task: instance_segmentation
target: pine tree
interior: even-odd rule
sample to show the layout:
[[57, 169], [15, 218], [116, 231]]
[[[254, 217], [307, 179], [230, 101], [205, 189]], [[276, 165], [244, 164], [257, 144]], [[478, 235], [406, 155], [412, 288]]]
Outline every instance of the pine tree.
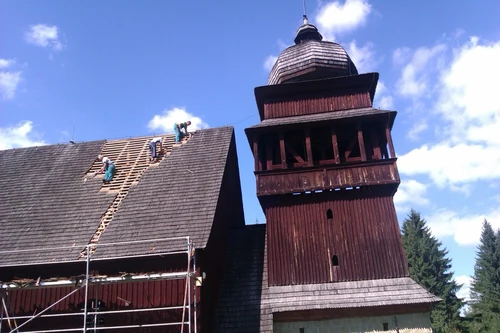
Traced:
[[472, 321], [470, 328], [472, 332], [498, 332], [500, 325], [500, 230], [495, 234], [490, 223], [486, 219], [483, 223], [482, 232], [476, 256], [476, 261], [471, 289], [471, 309], [469, 316]]
[[411, 277], [433, 294], [444, 300], [434, 306], [431, 313], [431, 319], [433, 331], [437, 333], [462, 332], [462, 324], [459, 314], [459, 312], [464, 302], [455, 295], [461, 286], [456, 283], [453, 278], [453, 272], [450, 271], [451, 267], [451, 259], [447, 258], [448, 252], [437, 239], [433, 237], [423, 218], [413, 208], [403, 223], [402, 230], [402, 240], [408, 263]]

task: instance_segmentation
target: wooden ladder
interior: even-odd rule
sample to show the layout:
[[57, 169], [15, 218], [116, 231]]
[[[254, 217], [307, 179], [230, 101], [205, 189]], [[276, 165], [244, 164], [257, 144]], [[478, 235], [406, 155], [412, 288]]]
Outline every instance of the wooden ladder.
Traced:
[[[151, 164], [149, 146], [152, 136], [108, 141], [103, 146], [101, 154], [111, 159], [115, 165], [115, 174], [111, 182], [102, 185], [100, 192], [104, 192], [116, 194], [113, 201], [101, 218], [99, 225], [90, 240], [89, 245], [96, 244], [107, 227], [111, 223], [123, 200], [127, 195], [131, 187], [137, 184], [145, 171], [150, 167], [154, 167], [159, 165], [163, 159], [170, 155], [173, 148], [182, 144], [186, 143], [188, 139], [182, 141], [181, 143], [175, 144], [174, 134], [162, 135], [163, 140], [162, 143], [165, 153], [158, 152], [158, 162]], [[102, 162], [96, 161], [87, 172], [86, 177], [92, 177], [101, 168]], [[79, 258], [84, 258], [87, 256], [86, 249], [82, 249]], [[90, 246], [90, 255], [95, 252], [96, 247]]]

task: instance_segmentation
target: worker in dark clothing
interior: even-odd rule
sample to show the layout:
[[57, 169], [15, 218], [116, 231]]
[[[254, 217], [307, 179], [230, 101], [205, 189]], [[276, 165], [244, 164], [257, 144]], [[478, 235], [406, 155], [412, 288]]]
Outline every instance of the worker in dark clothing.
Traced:
[[[175, 142], [180, 142], [184, 135], [188, 134], [187, 127], [192, 123], [189, 121], [181, 123], [176, 123], [174, 124]], [[184, 133], [181, 132], [182, 129], [184, 129]]]
[[149, 147], [151, 155], [150, 161], [153, 162], [153, 163], [158, 161], [157, 144], [159, 143], [160, 148], [159, 146], [161, 152], [163, 152], [162, 139], [162, 137], [154, 137], [149, 144]]
[[98, 173], [104, 173], [103, 183], [109, 183], [112, 179], [114, 175], [115, 170], [115, 166], [113, 161], [106, 157], [102, 155], [98, 155], [98, 160], [103, 162], [103, 166], [99, 169]]

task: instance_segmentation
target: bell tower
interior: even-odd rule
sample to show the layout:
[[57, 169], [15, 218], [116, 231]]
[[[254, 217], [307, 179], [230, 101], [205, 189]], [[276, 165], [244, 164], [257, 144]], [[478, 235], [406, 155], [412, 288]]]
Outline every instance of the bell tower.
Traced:
[[393, 198], [400, 182], [391, 132], [397, 112], [372, 108], [379, 73], [359, 74], [354, 63], [341, 45], [323, 40], [317, 28], [304, 18], [304, 24], [299, 28], [293, 45], [281, 53], [269, 75], [268, 85], [254, 89], [261, 122], [245, 130], [254, 155], [257, 195], [265, 213], [267, 222], [267, 258], [269, 286], [278, 286], [409, 277], [409, 273], [402, 245]]

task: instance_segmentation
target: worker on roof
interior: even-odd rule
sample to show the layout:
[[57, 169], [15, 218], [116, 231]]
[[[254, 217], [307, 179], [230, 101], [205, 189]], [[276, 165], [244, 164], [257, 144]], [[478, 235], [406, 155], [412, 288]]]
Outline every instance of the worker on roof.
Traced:
[[103, 183], [109, 183], [112, 179], [114, 175], [115, 170], [115, 166], [113, 161], [106, 157], [102, 155], [98, 155], [98, 160], [103, 162], [103, 166], [99, 169], [98, 173], [105, 173], [103, 180]]
[[[188, 134], [187, 127], [192, 124], [191, 123], [190, 121], [185, 121], [187, 122], [180, 123], [176, 123], [174, 124], [175, 142], [180, 142], [184, 135]], [[181, 132], [181, 129], [184, 129], [185, 134]]]
[[162, 137], [154, 137], [149, 144], [149, 147], [151, 155], [150, 161], [153, 162], [153, 163], [158, 161], [157, 144], [159, 143], [160, 148], [159, 146], [161, 152], [163, 152], [162, 139]]

